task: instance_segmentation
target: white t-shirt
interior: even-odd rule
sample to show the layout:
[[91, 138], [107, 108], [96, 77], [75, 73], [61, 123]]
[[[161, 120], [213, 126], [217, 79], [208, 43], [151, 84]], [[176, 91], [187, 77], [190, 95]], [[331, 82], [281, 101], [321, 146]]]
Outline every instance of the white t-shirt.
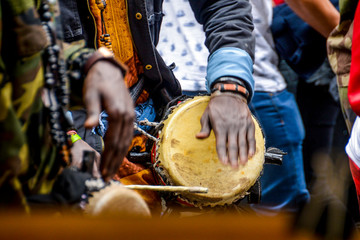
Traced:
[[[190, 6], [188, 1], [184, 0], [165, 0], [163, 6], [165, 15], [160, 33], [160, 39], [157, 48], [160, 54], [168, 65], [174, 62], [177, 66], [174, 70], [174, 74], [179, 80], [183, 90], [188, 91], [206, 91], [205, 82], [207, 59], [209, 54], [208, 50], [204, 44], [205, 40], [205, 35], [202, 27], [196, 20]], [[286, 83], [278, 68], [279, 59], [275, 51], [273, 38], [270, 30], [270, 26], [272, 21], [272, 0], [251, 0], [255, 27], [254, 34], [256, 39], [254, 71], [255, 91], [276, 92], [286, 89]]]
[[278, 56], [275, 50], [274, 43], [270, 27], [272, 22], [273, 13], [272, 4], [272, 0], [250, 0], [252, 7], [253, 21], [255, 26], [253, 34], [254, 34], [256, 39], [255, 52], [254, 74], [253, 74], [255, 82], [255, 91], [271, 92], [275, 92], [283, 90], [286, 88], [286, 83], [278, 68], [279, 61]]
[[346, 152], [347, 154], [360, 169], [360, 118], [358, 117], [357, 117], [351, 131], [351, 135], [349, 139], [348, 143], [346, 146]]

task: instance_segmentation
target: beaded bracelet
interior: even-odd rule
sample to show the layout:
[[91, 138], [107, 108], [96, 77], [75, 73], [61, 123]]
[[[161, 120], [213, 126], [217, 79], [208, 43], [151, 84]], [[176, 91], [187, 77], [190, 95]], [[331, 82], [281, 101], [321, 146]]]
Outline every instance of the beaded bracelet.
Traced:
[[238, 93], [243, 96], [247, 99], [249, 98], [249, 93], [247, 89], [243, 86], [240, 85], [236, 83], [217, 83], [213, 89], [212, 88], [211, 93], [213, 93], [217, 91], [224, 92], [229, 92]]
[[67, 135], [70, 135], [71, 141], [72, 143], [76, 143], [75, 142], [82, 139], [75, 130], [71, 130], [67, 132]]

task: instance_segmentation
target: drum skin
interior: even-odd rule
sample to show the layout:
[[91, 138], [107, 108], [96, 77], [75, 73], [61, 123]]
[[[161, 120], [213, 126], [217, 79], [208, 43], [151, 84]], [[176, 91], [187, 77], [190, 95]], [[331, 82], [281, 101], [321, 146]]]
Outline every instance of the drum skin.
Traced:
[[219, 161], [216, 150], [216, 140], [212, 130], [210, 137], [206, 139], [197, 139], [195, 136], [201, 129], [200, 119], [211, 98], [208, 96], [200, 96], [183, 102], [177, 106], [164, 122], [164, 126], [159, 134], [159, 140], [156, 147], [157, 171], [161, 170], [160, 176], [165, 177], [164, 182], [169, 182], [173, 185], [186, 186], [198, 186], [210, 188], [208, 194], [184, 193], [180, 194], [182, 199], [198, 207], [230, 204], [246, 195], [249, 188], [255, 184], [263, 169], [265, 148], [265, 142], [263, 134], [257, 121], [253, 118], [255, 124], [256, 152], [252, 158], [249, 158], [247, 164], [236, 169], [228, 165], [224, 165]]

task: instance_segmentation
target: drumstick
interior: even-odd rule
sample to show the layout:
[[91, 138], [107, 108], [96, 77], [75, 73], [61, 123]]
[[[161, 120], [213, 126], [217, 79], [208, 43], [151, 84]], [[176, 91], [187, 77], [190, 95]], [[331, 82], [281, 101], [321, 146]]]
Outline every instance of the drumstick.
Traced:
[[208, 192], [208, 188], [202, 187], [195, 187], [175, 186], [163, 186], [145, 185], [122, 185], [125, 187], [129, 189], [136, 190], [149, 190], [156, 191], [175, 192], [179, 192], [198, 193], [206, 193]]
[[[175, 192], [179, 192], [198, 193], [206, 193], [208, 192], [208, 188], [202, 187], [197, 187], [175, 186], [169, 186], [147, 185], [124, 185], [117, 181], [112, 181], [111, 184], [116, 184], [120, 185], [129, 189], [138, 190], [149, 190], [156, 191]], [[99, 178], [100, 179], [89, 179], [85, 181], [85, 185], [91, 193], [92, 190], [93, 191], [98, 191], [103, 188], [107, 185], [103, 180]]]

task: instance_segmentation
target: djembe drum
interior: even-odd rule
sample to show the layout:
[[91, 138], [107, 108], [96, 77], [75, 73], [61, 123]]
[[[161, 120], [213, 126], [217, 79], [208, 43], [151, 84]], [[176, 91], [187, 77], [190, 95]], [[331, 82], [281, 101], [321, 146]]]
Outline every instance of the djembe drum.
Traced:
[[216, 150], [216, 140], [212, 130], [210, 137], [206, 139], [198, 139], [194, 136], [201, 130], [200, 119], [211, 97], [206, 96], [199, 96], [184, 101], [177, 105], [165, 118], [162, 129], [159, 131], [158, 140], [152, 150], [152, 160], [155, 171], [160, 181], [163, 185], [184, 186], [199, 186], [208, 188], [208, 193], [179, 193], [179, 199], [183, 202], [198, 207], [203, 207], [208, 206], [212, 207], [230, 204], [246, 196], [249, 189], [256, 183], [263, 169], [265, 149], [265, 140], [261, 129], [255, 118], [253, 118], [255, 126], [256, 152], [254, 156], [248, 159], [248, 161], [245, 165], [235, 169], [228, 165], [224, 165], [219, 161]]

